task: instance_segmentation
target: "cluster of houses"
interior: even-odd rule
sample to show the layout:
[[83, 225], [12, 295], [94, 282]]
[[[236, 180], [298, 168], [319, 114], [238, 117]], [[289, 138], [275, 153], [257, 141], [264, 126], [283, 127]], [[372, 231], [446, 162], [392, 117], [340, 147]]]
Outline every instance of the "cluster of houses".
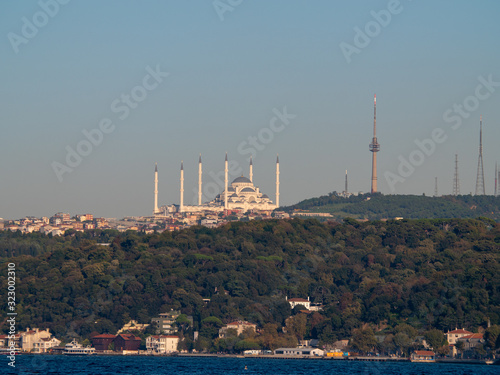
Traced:
[[[188, 212], [184, 213], [174, 212], [166, 216], [148, 216], [126, 217], [120, 220], [96, 218], [91, 214], [79, 214], [72, 217], [67, 213], [60, 212], [50, 217], [44, 217], [38, 218], [29, 216], [18, 220], [0, 220], [0, 230], [20, 231], [24, 233], [38, 232], [55, 236], [64, 234], [66, 230], [83, 231], [97, 229], [114, 229], [122, 232], [130, 230], [148, 233], [179, 230], [196, 225], [200, 225], [212, 228], [220, 226], [231, 220], [244, 221], [272, 219], [271, 211], [256, 211], [227, 210], [223, 213], [217, 212]], [[273, 217], [280, 218], [288, 218], [289, 214], [282, 212], [276, 212]]]

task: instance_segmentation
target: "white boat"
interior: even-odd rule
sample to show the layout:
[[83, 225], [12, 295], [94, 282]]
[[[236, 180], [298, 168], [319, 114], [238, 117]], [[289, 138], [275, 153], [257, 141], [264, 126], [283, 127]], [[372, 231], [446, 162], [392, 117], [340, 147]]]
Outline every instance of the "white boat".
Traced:
[[89, 346], [85, 347], [80, 344], [74, 339], [71, 343], [66, 344], [64, 349], [63, 354], [68, 355], [90, 355], [95, 354], [95, 348], [93, 348]]

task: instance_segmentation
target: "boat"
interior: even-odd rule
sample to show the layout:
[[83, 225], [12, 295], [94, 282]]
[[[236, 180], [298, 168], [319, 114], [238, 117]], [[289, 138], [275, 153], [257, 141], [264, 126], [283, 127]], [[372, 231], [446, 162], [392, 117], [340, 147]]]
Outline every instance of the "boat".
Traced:
[[20, 353], [20, 349], [19, 348], [15, 348], [11, 349], [10, 347], [2, 347], [4, 348], [0, 348], [0, 355], [12, 355], [12, 353], [14, 353], [13, 355], [17, 355]]
[[95, 348], [88, 346], [85, 347], [80, 344], [74, 339], [71, 343], [66, 344], [64, 349], [63, 352], [64, 355], [90, 355], [95, 354]]

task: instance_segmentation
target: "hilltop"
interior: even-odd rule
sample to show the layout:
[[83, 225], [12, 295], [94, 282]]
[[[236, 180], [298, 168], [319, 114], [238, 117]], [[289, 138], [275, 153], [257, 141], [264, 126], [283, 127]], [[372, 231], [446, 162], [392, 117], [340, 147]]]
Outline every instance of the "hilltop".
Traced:
[[[317, 338], [326, 343], [351, 336], [354, 330], [371, 325], [375, 331], [390, 333], [399, 325], [408, 324], [420, 332], [434, 328], [445, 330], [458, 326], [476, 330], [491, 320], [491, 324], [500, 324], [500, 225], [489, 219], [399, 220], [359, 222], [348, 218], [342, 223], [292, 219], [229, 223], [219, 228], [193, 227], [180, 231], [149, 234], [112, 231], [67, 232], [64, 236], [49, 236], [6, 231], [0, 232], [0, 267], [5, 270], [8, 262], [16, 265], [17, 328], [22, 331], [28, 327], [50, 328], [60, 338], [79, 337], [87, 339], [92, 332], [114, 333], [132, 318], [144, 324], [160, 313], [175, 309], [193, 317], [193, 330], [201, 332], [197, 349], [219, 350], [216, 327], [234, 320], [247, 320], [267, 329], [272, 337], [282, 335], [278, 327], [287, 326], [288, 332], [297, 332], [290, 342], [302, 338]], [[310, 298], [312, 302], [323, 306], [323, 310], [290, 320], [291, 309], [285, 297]], [[1, 285], [8, 285], [5, 271], [0, 276]], [[4, 318], [0, 330], [5, 331], [8, 326]], [[6, 301], [6, 287], [0, 293]]]
[[346, 198], [339, 196], [335, 191], [327, 195], [308, 199], [291, 206], [283, 207], [281, 209], [290, 213], [299, 210], [322, 213], [330, 213], [334, 218], [341, 219], [347, 217], [372, 220], [391, 219], [399, 217], [413, 219], [456, 218], [467, 218], [486, 217], [500, 222], [500, 197], [488, 196], [476, 196], [468, 195], [432, 197], [412, 195], [383, 195], [379, 193], [373, 194], [362, 194]]

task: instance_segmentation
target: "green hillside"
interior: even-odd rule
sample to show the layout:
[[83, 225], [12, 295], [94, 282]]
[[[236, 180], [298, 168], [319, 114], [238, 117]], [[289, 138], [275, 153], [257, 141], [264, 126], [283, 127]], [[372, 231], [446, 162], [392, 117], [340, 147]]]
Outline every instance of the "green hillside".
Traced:
[[[492, 324], [500, 324], [500, 225], [488, 219], [413, 220], [358, 222], [348, 218], [343, 224], [294, 219], [232, 223], [217, 229], [195, 227], [178, 232], [145, 235], [134, 232], [94, 231], [51, 238], [37, 234], [0, 232], [0, 264], [1, 298], [6, 302], [7, 262], [16, 263], [17, 328], [36, 327], [49, 328], [59, 337], [88, 337], [92, 331], [113, 333], [132, 318], [144, 324], [159, 313], [177, 309], [194, 318], [194, 325], [182, 332], [187, 338], [182, 345], [193, 345], [189, 338], [193, 330], [200, 331], [199, 349], [223, 350], [228, 343], [217, 338], [217, 327], [236, 319], [248, 320], [265, 328], [263, 336], [247, 338], [240, 348], [263, 347], [292, 344], [301, 338], [319, 338], [324, 344], [348, 337], [368, 325], [375, 331], [391, 332], [409, 324], [416, 333], [435, 328], [445, 330], [458, 326], [476, 330], [490, 319]], [[325, 307], [319, 313], [293, 315], [284, 297], [307, 297]], [[5, 332], [8, 328], [5, 317], [0, 330]], [[284, 335], [279, 328], [286, 324], [288, 333]], [[112, 242], [110, 246], [97, 245], [106, 241]]]
[[500, 222], [500, 197], [488, 196], [474, 196], [470, 195], [433, 197], [409, 195], [397, 195], [367, 194], [345, 198], [339, 196], [334, 192], [326, 196], [308, 199], [288, 207], [282, 207], [284, 211], [293, 212], [297, 210], [307, 210], [313, 212], [331, 213], [335, 218], [354, 217], [352, 218], [375, 220], [400, 217], [416, 219], [435, 218], [464, 218], [487, 217]]

